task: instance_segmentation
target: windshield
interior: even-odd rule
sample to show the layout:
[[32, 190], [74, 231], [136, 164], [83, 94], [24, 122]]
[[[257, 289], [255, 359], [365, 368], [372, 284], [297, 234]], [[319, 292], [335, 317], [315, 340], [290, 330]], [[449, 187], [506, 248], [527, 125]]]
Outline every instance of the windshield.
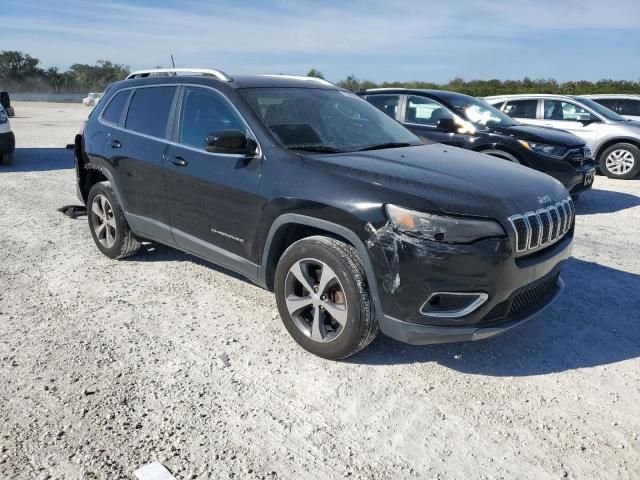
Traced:
[[448, 96], [444, 98], [451, 104], [457, 113], [467, 120], [477, 125], [492, 126], [513, 126], [518, 124], [515, 120], [493, 106], [482, 100], [468, 96]]
[[599, 114], [608, 119], [614, 121], [619, 121], [628, 122], [629, 120], [623, 117], [611, 110], [588, 98], [584, 97], [577, 97], [579, 101]]
[[420, 139], [393, 119], [356, 95], [349, 92], [338, 90], [303, 88], [253, 88], [239, 90], [252, 109], [283, 146], [291, 150], [300, 150], [325, 153], [351, 152], [379, 148], [389, 148], [423, 144]]

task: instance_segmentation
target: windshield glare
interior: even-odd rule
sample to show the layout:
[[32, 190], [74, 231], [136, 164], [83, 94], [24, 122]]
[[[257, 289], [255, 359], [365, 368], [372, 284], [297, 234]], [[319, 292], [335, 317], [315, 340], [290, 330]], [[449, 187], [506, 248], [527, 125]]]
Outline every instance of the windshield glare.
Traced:
[[422, 144], [421, 140], [407, 129], [378, 109], [356, 95], [349, 92], [339, 90], [304, 88], [252, 88], [239, 91], [248, 104], [281, 144], [287, 148], [330, 153], [335, 152], [349, 152], [373, 148], [388, 144], [389, 147]]
[[611, 110], [588, 98], [584, 97], [578, 97], [579, 101], [599, 114], [608, 119], [614, 121], [622, 121], [627, 122], [628, 120]]
[[477, 125], [490, 126], [513, 126], [518, 123], [501, 111], [489, 104], [481, 100], [471, 97], [454, 97], [447, 99], [454, 108], [458, 114], [467, 120]]

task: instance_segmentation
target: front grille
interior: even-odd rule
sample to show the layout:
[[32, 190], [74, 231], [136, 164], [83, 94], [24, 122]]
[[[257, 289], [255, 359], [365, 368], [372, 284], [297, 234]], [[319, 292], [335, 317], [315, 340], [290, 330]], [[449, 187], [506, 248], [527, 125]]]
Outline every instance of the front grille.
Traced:
[[535, 211], [511, 216], [509, 220], [515, 231], [516, 249], [517, 253], [532, 251], [540, 248], [544, 246], [548, 246], [562, 239], [566, 233], [570, 230], [573, 224], [575, 216], [575, 211], [571, 196], [549, 207]]
[[507, 300], [498, 304], [484, 317], [480, 323], [484, 325], [499, 323], [534, 310], [549, 299], [555, 291], [559, 276], [559, 272], [555, 272], [518, 290]]
[[565, 157], [572, 165], [576, 167], [580, 167], [590, 158], [592, 153], [588, 147], [584, 146], [585, 147], [577, 147], [569, 149], [565, 156]]

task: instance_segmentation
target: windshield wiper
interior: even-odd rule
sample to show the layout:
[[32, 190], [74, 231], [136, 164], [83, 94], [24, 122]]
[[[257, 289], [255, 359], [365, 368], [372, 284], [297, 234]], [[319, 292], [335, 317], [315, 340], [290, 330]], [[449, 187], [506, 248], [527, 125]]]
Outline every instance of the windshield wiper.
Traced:
[[343, 153], [346, 151], [327, 146], [299, 145], [294, 145], [286, 147], [290, 150], [294, 150], [314, 152], [325, 153]]
[[359, 152], [364, 151], [375, 150], [391, 148], [396, 148], [413, 146], [417, 146], [418, 144], [403, 142], [389, 142], [380, 144], [373, 145], [355, 150]]

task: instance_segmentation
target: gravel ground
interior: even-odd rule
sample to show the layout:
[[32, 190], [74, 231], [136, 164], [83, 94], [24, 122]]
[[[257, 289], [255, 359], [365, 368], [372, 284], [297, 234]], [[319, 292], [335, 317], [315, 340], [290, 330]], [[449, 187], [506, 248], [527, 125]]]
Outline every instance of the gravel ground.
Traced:
[[282, 326], [273, 296], [226, 271], [169, 248], [153, 247], [125, 261], [112, 261], [101, 255], [92, 242], [84, 217], [73, 221], [55, 210], [62, 205], [76, 203], [71, 152], [64, 150], [89, 110], [82, 105], [15, 103], [17, 116], [12, 122], [18, 145], [14, 166], [0, 168], [0, 479], [129, 479], [136, 468], [153, 460], [163, 463], [177, 478], [361, 479], [442, 478], [640, 478], [640, 254], [640, 181], [613, 181], [598, 176], [594, 190], [579, 201], [574, 255], [565, 268], [566, 291], [560, 300], [535, 320], [503, 336], [481, 342], [414, 348], [380, 336], [368, 350], [341, 364], [316, 358], [299, 349]]

